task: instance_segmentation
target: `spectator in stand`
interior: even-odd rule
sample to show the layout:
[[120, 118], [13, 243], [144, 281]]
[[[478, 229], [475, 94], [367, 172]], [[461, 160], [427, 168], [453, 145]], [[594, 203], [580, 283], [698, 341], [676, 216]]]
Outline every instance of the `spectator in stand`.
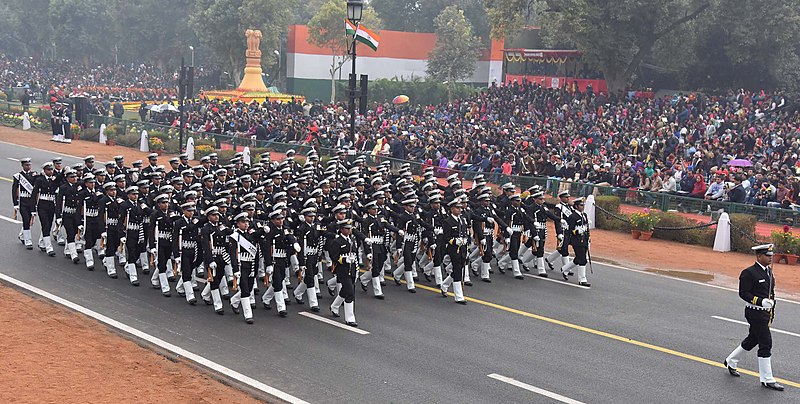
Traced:
[[690, 197], [695, 198], [704, 199], [706, 195], [706, 192], [708, 188], [701, 173], [698, 173], [694, 175], [695, 180], [693, 185], [689, 194]]
[[705, 195], [705, 200], [720, 200], [724, 196], [725, 192], [725, 186], [723, 183], [723, 177], [719, 175], [714, 177], [714, 181], [708, 188]]

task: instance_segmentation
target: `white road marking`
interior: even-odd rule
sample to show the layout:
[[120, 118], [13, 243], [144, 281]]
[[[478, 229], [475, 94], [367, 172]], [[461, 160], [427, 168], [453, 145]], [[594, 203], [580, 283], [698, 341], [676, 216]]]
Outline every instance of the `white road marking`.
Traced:
[[20, 160], [15, 158], [9, 157], [5, 157], [9, 160], [19, 162]]
[[583, 402], [566, 397], [562, 395], [545, 390], [517, 380], [512, 378], [493, 373], [486, 376], [494, 379], [532, 392], [566, 404], [584, 404]]
[[15, 224], [22, 224], [22, 222], [6, 216], [2, 215], [0, 215], [0, 220], [2, 220]]
[[[563, 285], [570, 286], [582, 289], [590, 289], [592, 288], [588, 287], [563, 281], [556, 279], [547, 278], [536, 275], [531, 274], [523, 273], [524, 276], [540, 280], [547, 281]], [[555, 271], [559, 273], [561, 272], [557, 271]]]
[[[710, 316], [713, 318], [724, 321], [749, 326], [749, 323], [742, 321], [728, 318], [719, 316]], [[770, 327], [770, 330], [773, 332], [784, 334], [796, 337], [800, 337], [800, 334], [782, 330]]]
[[207, 368], [234, 379], [251, 387], [279, 399], [290, 403], [307, 404], [307, 402], [249, 377], [187, 350], [101, 314], [75, 303], [52, 294], [0, 272], [0, 280], [13, 284], [68, 308], [83, 314], [149, 343], [153, 344]]
[[359, 334], [364, 335], [370, 334], [369, 332], [358, 328], [349, 326], [344, 324], [309, 312], [299, 312], [299, 315], [306, 317], [346, 330]]

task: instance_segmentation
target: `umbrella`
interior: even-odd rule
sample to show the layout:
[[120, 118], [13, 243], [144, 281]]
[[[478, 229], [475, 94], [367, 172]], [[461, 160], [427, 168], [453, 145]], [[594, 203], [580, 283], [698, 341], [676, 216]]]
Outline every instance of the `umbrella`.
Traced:
[[748, 167], [752, 166], [752, 164], [749, 160], [743, 159], [735, 159], [728, 162], [728, 166], [733, 167]]
[[179, 111], [178, 108], [173, 105], [169, 104], [162, 104], [158, 105], [150, 105], [145, 108], [149, 109], [154, 112], [160, 113], [168, 111], [172, 111], [177, 112]]
[[409, 102], [409, 97], [405, 95], [399, 95], [395, 97], [392, 102], [396, 105], [405, 103]]

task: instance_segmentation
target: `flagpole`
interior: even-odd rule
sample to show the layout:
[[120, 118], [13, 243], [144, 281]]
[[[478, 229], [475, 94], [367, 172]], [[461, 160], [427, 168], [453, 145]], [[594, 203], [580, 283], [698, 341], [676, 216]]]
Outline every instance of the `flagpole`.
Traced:
[[349, 103], [350, 115], [350, 139], [353, 146], [355, 146], [356, 139], [355, 136], [355, 117], [356, 109], [355, 107], [356, 91], [356, 39], [358, 32], [360, 22], [355, 22], [355, 31], [353, 35], [351, 49], [351, 64], [352, 62], [350, 81], [349, 79], [350, 91]]

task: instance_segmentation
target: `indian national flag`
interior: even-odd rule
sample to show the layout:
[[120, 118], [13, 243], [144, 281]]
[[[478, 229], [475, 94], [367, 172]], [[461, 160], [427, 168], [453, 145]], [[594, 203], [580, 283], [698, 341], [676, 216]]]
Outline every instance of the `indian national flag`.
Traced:
[[356, 40], [363, 43], [375, 51], [376, 51], [379, 44], [380, 38], [377, 34], [372, 31], [367, 29], [362, 26], [357, 26], [357, 27], [348, 20], [345, 19], [345, 26], [347, 35], [351, 36], [355, 35]]

